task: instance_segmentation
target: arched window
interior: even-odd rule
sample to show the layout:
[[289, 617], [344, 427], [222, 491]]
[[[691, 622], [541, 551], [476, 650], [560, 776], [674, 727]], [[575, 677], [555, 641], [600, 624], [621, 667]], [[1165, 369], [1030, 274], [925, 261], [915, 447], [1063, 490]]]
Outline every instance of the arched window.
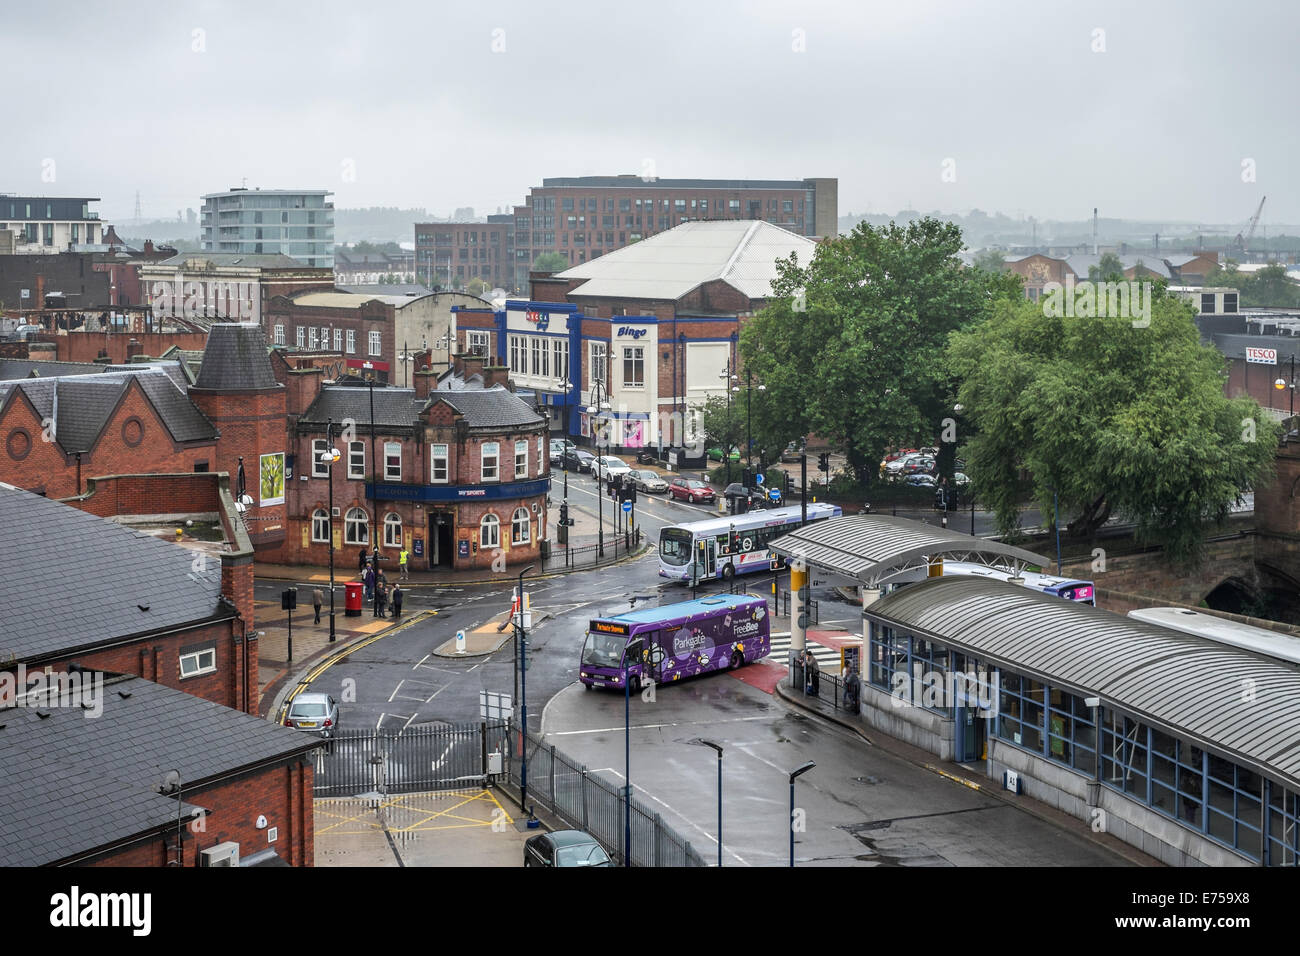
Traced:
[[500, 546], [500, 522], [495, 514], [488, 513], [481, 519], [480, 528], [479, 544], [480, 548], [495, 548]]
[[360, 508], [351, 508], [345, 515], [345, 540], [346, 544], [363, 545], [368, 543], [368, 517], [366, 511]]
[[329, 543], [330, 523], [329, 514], [323, 509], [317, 509], [313, 512], [312, 521], [312, 542]]
[[522, 507], [515, 510], [512, 522], [512, 544], [527, 544], [530, 539], [530, 517], [527, 509]]
[[398, 514], [389, 512], [384, 517], [384, 546], [389, 547], [402, 547], [402, 520]]

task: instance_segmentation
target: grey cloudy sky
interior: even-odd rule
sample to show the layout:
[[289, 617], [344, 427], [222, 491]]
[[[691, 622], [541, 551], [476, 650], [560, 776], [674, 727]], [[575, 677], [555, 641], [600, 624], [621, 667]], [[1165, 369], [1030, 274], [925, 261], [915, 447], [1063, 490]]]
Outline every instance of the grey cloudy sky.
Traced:
[[[518, 202], [546, 176], [653, 172], [662, 177], [751, 178], [839, 177], [840, 212], [971, 209], [1081, 220], [1097, 205], [1104, 216], [1226, 223], [1244, 222], [1266, 193], [1265, 223], [1300, 222], [1300, 195], [1294, 174], [1300, 127], [1294, 120], [1300, 5], [1292, 2], [848, 2], [371, 2], [49, 2], [7, 6], [0, 29], [0, 59], [8, 82], [6, 146], [0, 158], [0, 192], [101, 196], [106, 218], [129, 218], [138, 189], [146, 216], [167, 216], [231, 185], [329, 188], [337, 206], [422, 206], [439, 215], [469, 204], [481, 213]], [[1254, 160], [1256, 182], [1241, 181], [1245, 159]], [[54, 183], [41, 180], [53, 159]]]

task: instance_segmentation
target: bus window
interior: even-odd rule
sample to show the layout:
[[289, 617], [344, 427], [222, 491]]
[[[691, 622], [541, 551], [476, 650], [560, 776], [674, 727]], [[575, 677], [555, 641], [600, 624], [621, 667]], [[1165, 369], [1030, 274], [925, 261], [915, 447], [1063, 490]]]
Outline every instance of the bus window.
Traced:
[[623, 660], [623, 667], [629, 668], [641, 663], [645, 644], [639, 636], [637, 639], [627, 644]]
[[598, 667], [620, 667], [627, 639], [625, 635], [599, 633], [591, 630], [588, 635], [581, 659], [583, 665]]

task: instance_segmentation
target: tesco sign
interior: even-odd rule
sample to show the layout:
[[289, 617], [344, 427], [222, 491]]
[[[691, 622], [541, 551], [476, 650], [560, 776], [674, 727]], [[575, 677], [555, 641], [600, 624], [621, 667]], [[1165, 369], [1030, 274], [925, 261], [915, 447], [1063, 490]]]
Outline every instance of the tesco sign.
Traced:
[[1246, 347], [1246, 359], [1248, 363], [1253, 363], [1275, 365], [1277, 364], [1277, 350], [1270, 348]]

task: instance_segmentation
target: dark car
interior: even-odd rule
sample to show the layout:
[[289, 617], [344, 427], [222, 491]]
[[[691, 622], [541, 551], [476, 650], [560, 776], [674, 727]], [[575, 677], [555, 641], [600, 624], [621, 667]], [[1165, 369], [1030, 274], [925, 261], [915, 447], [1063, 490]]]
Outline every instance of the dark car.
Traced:
[[714, 500], [715, 494], [710, 485], [699, 479], [676, 477], [669, 483], [669, 495], [675, 499], [684, 500], [692, 503], [699, 502], [709, 502]]
[[592, 454], [580, 449], [573, 449], [565, 453], [558, 459], [552, 458], [553, 467], [580, 472], [590, 472], [595, 458]]
[[937, 482], [934, 476], [929, 473], [917, 473], [908, 475], [903, 479], [903, 484], [907, 486], [915, 486], [933, 488], [937, 487]]
[[526, 841], [524, 848], [524, 866], [565, 867], [600, 866], [609, 867], [613, 865], [608, 855], [593, 836], [579, 830], [562, 830], [540, 834]]
[[637, 463], [642, 464], [653, 464], [659, 461], [660, 459], [657, 453], [654, 449], [643, 449], [637, 453], [636, 458]]

